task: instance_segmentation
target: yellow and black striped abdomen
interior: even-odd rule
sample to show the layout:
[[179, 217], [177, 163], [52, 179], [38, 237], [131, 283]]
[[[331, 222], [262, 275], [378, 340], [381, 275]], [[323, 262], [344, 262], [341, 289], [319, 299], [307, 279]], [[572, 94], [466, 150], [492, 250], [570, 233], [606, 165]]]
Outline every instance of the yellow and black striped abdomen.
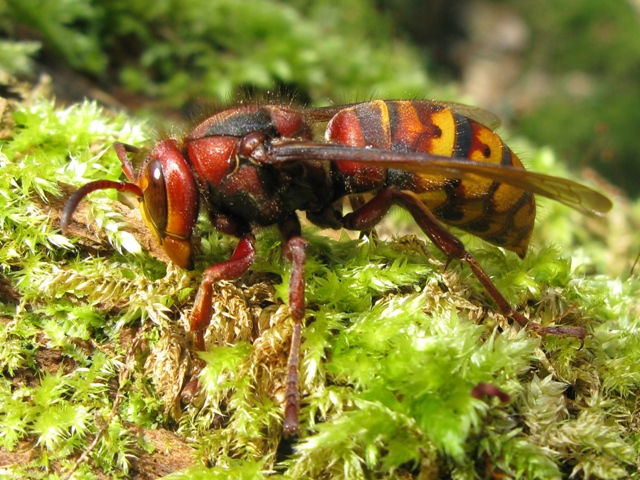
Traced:
[[[420, 174], [397, 171], [389, 171], [389, 183], [416, 192], [428, 208], [444, 223], [457, 227], [496, 245], [503, 247], [524, 257], [534, 225], [535, 213], [535, 198], [530, 192], [469, 173], [463, 180], [447, 178], [441, 175]], [[491, 129], [443, 104], [424, 101], [387, 101], [387, 107], [390, 126], [391, 150], [423, 152], [515, 167], [524, 168], [519, 159]]]

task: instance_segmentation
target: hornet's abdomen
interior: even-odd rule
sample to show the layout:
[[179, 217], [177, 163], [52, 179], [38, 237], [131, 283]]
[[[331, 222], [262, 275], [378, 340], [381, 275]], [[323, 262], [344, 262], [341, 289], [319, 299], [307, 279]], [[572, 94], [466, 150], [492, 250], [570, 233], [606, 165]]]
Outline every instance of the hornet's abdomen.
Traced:
[[[380, 148], [400, 152], [420, 152], [443, 156], [465, 158], [481, 162], [524, 168], [519, 159], [490, 128], [456, 111], [454, 106], [430, 101], [385, 101], [379, 100], [355, 105], [338, 112], [327, 128], [327, 140], [356, 147]], [[522, 257], [526, 252], [535, 220], [535, 199], [531, 193], [515, 187], [471, 174], [462, 179], [454, 179], [435, 174], [413, 173], [405, 171], [367, 167], [376, 170], [376, 176], [367, 171], [368, 185], [364, 185], [350, 173], [357, 166], [347, 162], [336, 162], [338, 168], [352, 184], [345, 187], [348, 193], [387, 186], [393, 186], [415, 192], [435, 216], [444, 223], [457, 227], [489, 242], [515, 252]]]

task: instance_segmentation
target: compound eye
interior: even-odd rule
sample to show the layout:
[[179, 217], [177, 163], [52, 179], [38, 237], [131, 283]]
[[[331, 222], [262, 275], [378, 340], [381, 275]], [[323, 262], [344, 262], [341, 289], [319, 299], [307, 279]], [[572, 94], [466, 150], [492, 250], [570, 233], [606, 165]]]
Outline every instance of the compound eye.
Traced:
[[148, 183], [144, 191], [143, 205], [148, 215], [156, 230], [161, 237], [165, 235], [168, 219], [168, 208], [166, 186], [161, 163], [157, 158], [149, 162], [146, 166], [146, 178]]

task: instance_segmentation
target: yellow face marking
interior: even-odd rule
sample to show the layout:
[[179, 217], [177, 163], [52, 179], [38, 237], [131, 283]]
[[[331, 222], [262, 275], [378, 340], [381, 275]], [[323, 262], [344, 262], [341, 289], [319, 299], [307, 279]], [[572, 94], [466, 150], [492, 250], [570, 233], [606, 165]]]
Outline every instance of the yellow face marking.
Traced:
[[141, 212], [142, 218], [145, 224], [148, 228], [154, 235], [160, 244], [162, 241], [162, 235], [161, 233], [153, 222], [147, 210], [146, 204], [143, 201], [139, 202], [139, 207]]

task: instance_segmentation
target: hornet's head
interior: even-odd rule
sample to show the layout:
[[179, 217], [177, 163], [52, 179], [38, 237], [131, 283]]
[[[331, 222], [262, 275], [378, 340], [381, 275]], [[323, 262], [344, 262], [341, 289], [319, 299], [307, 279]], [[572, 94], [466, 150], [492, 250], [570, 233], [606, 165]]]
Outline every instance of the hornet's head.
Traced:
[[134, 194], [138, 198], [144, 221], [157, 238], [166, 253], [173, 262], [182, 268], [193, 269], [191, 236], [196, 222], [199, 208], [199, 191], [190, 167], [174, 140], [168, 139], [157, 144], [136, 173], [127, 154], [139, 152], [137, 148], [117, 142], [114, 146], [129, 182], [118, 182], [107, 180], [99, 180], [86, 184], [72, 195], [65, 206], [61, 220], [61, 228], [65, 231], [77, 206], [84, 197], [93, 191], [112, 188]]

